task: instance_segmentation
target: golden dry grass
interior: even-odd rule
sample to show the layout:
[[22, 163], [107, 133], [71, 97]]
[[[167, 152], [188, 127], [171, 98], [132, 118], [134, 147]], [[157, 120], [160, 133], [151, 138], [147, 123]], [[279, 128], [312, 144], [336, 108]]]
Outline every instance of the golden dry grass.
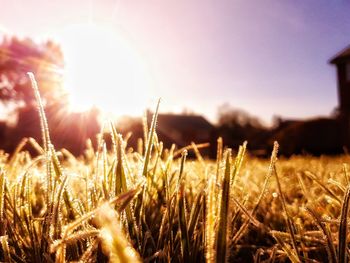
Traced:
[[[225, 148], [221, 139], [218, 140], [217, 160], [207, 160], [200, 155], [200, 150], [194, 144], [179, 152], [175, 146], [166, 150], [156, 136], [156, 123], [158, 106], [150, 128], [144, 137], [137, 152], [128, 150], [127, 143], [111, 124], [109, 128], [113, 143], [112, 151], [108, 151], [100, 135], [97, 150], [89, 144], [84, 156], [77, 158], [64, 149], [57, 152], [51, 143], [44, 112], [33, 75], [33, 84], [37, 97], [43, 135], [42, 147], [32, 139], [24, 141], [12, 156], [0, 152], [0, 261], [11, 262], [189, 262], [286, 262], [348, 262], [348, 215], [350, 194], [348, 166], [350, 156], [324, 157], [297, 156], [278, 160], [278, 144], [276, 144], [269, 160], [258, 159], [250, 156], [245, 142], [236, 152]], [[31, 144], [38, 154], [34, 158], [21, 148], [27, 143]], [[196, 159], [187, 159], [187, 151], [194, 151]]]

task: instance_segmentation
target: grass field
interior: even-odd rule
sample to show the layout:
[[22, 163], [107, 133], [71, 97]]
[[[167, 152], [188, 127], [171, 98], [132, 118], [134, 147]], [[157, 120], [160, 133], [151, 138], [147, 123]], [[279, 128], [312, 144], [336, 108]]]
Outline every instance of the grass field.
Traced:
[[[275, 144], [270, 160], [257, 159], [250, 156], [245, 143], [238, 149], [226, 149], [218, 138], [217, 160], [205, 160], [200, 153], [200, 147], [193, 144], [185, 149], [164, 149], [156, 134], [156, 122], [158, 106], [150, 128], [145, 127], [145, 134], [137, 149], [133, 151], [127, 147], [127, 139], [116, 133], [112, 124], [107, 127], [113, 142], [112, 148], [109, 152], [101, 136], [96, 150], [89, 143], [84, 157], [76, 158], [66, 150], [56, 151], [51, 143], [44, 112], [34, 78], [31, 75], [38, 102], [43, 136], [42, 146], [32, 139], [25, 139], [11, 157], [2, 151], [0, 155], [0, 261], [11, 262], [170, 262], [289, 262], [347, 262], [349, 250], [347, 240], [348, 215], [350, 194], [348, 166], [350, 156], [330, 157], [316, 157], [300, 156], [278, 160], [278, 143]], [[39, 153], [36, 157], [31, 157], [28, 152], [20, 150], [28, 143]], [[189, 151], [195, 154], [195, 159], [186, 158]]]

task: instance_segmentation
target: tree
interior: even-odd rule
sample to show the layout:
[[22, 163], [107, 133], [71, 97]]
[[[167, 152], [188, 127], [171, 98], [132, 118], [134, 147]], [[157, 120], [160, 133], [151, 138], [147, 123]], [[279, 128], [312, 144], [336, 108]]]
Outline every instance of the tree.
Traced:
[[30, 107], [34, 100], [34, 95], [30, 87], [29, 80], [26, 73], [30, 71], [34, 73], [39, 84], [41, 94], [45, 103], [53, 103], [61, 101], [67, 102], [67, 96], [62, 86], [64, 61], [60, 47], [51, 41], [40, 44], [36, 43], [29, 38], [21, 39], [15, 37], [9, 38], [5, 37], [0, 45], [0, 101], [6, 105], [11, 104], [16, 107], [21, 106]]
[[45, 110], [49, 125], [50, 133], [52, 141], [57, 148], [64, 147], [76, 154], [82, 154], [86, 141], [89, 137], [93, 139], [99, 130], [98, 114], [98, 110], [94, 109], [81, 113], [73, 113], [68, 110], [68, 95], [63, 86], [63, 75], [64, 61], [63, 54], [59, 46], [50, 41], [38, 44], [30, 39], [20, 39], [14, 37], [10, 38], [5, 38], [0, 45], [0, 103], [6, 106], [8, 110], [14, 112], [16, 123], [12, 127], [8, 126], [4, 128], [2, 133], [0, 124], [0, 148], [4, 148], [7, 152], [12, 152], [23, 137], [32, 137], [39, 141], [41, 140], [40, 122], [35, 101], [35, 96], [26, 72], [33, 72], [37, 80], [42, 98], [45, 105]]
[[234, 108], [228, 104], [224, 104], [218, 108], [218, 135], [224, 138], [225, 144], [230, 146], [234, 148], [238, 147], [243, 141], [248, 140], [249, 144], [249, 148], [254, 150], [264, 148], [268, 134], [268, 129], [262, 125], [261, 121], [256, 117], [251, 115], [245, 111], [241, 109]]
[[219, 126], [226, 126], [231, 128], [235, 128], [239, 127], [244, 128], [262, 128], [263, 126], [258, 118], [249, 114], [249, 113], [241, 109], [234, 108], [229, 105], [228, 103], [221, 105], [218, 110], [218, 122]]

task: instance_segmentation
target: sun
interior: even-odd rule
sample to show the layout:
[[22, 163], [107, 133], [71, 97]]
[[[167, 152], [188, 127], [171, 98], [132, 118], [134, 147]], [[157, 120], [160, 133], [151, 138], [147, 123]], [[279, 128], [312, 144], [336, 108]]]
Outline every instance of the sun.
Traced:
[[116, 115], [139, 115], [144, 111], [149, 99], [151, 98], [150, 80], [150, 76], [144, 60], [135, 47], [120, 33], [106, 27], [99, 26], [95, 24], [80, 24], [69, 27], [62, 31], [59, 37], [65, 58], [64, 85], [70, 96], [70, 103], [72, 111], [83, 111], [93, 107], [97, 107], [103, 112]]

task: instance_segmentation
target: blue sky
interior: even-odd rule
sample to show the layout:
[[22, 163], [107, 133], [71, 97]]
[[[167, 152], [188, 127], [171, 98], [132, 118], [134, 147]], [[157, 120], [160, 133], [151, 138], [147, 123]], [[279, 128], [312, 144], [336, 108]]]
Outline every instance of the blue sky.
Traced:
[[218, 106], [228, 102], [234, 107], [241, 108], [269, 122], [274, 114], [290, 118], [306, 118], [318, 115], [328, 115], [337, 105], [336, 80], [335, 70], [327, 61], [339, 51], [350, 44], [350, 3], [344, 0], [294, 0], [286, 1], [258, 0], [254, 1], [240, 0], [202, 0], [198, 1], [184, 0], [139, 0], [129, 1], [123, 0], [57, 1], [35, 0], [0, 0], [0, 30], [5, 33], [27, 36], [37, 39], [44, 39], [54, 35], [61, 29], [75, 23], [93, 22], [107, 24], [128, 39], [147, 62], [149, 73], [152, 77], [152, 90], [149, 95], [163, 98], [162, 111], [180, 111], [186, 107], [197, 113], [203, 113], [211, 119], [215, 119]]

